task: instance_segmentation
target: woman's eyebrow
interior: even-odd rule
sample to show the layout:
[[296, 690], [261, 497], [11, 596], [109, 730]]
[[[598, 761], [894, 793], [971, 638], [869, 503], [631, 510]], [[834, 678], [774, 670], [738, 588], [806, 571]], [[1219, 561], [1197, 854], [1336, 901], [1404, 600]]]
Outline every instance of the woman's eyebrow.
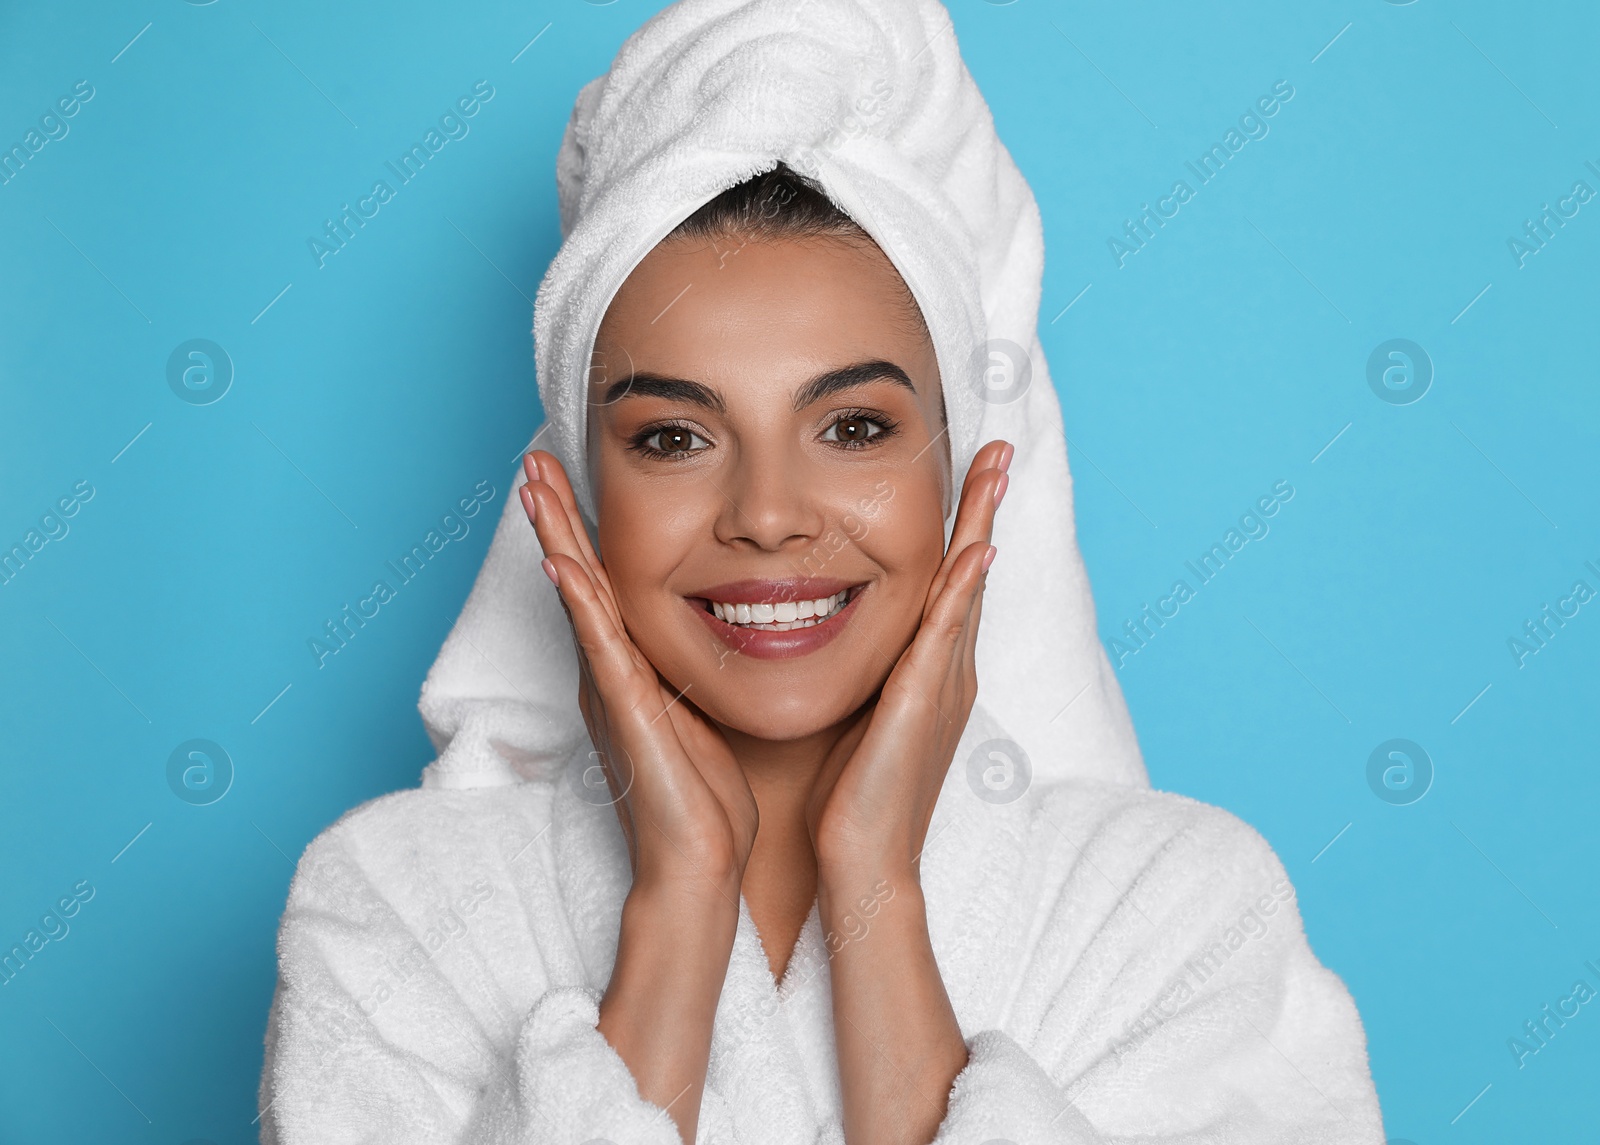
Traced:
[[725, 412], [725, 403], [717, 392], [702, 383], [647, 373], [635, 373], [612, 384], [606, 390], [601, 404], [610, 405], [628, 396], [646, 396], [692, 404], [721, 413]]
[[813, 378], [800, 388], [794, 398], [793, 407], [797, 412], [833, 394], [875, 381], [889, 381], [916, 393], [916, 388], [905, 371], [893, 363], [883, 360], [872, 360], [828, 371]]
[[[600, 404], [609, 405], [631, 396], [646, 396], [696, 405], [720, 413], [726, 413], [725, 403], [718, 392], [702, 383], [690, 380], [640, 372], [614, 382], [606, 390]], [[796, 392], [792, 407], [798, 411], [839, 392], [875, 381], [887, 381], [917, 393], [914, 384], [902, 368], [887, 360], [871, 360], [831, 370], [811, 378]]]

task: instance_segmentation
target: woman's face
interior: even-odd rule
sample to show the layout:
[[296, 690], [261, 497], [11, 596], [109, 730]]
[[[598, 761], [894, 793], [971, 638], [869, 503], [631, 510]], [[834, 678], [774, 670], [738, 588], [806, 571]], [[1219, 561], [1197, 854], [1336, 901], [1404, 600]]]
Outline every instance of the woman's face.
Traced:
[[830, 238], [803, 240], [669, 240], [647, 255], [619, 290], [598, 331], [590, 388], [589, 457], [597, 495], [599, 547], [629, 634], [670, 685], [717, 722], [763, 740], [794, 740], [838, 724], [873, 697], [918, 629], [928, 590], [943, 555], [943, 508], [949, 477], [935, 350], [896, 272], [881, 251], [869, 244]]

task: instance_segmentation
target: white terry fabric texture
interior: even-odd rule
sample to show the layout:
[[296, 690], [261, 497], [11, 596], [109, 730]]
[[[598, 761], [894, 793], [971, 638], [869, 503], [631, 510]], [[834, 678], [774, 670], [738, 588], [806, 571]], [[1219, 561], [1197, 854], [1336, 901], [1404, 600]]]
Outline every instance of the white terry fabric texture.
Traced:
[[[566, 242], [541, 287], [535, 321], [548, 438], [581, 488], [585, 369], [596, 324], [618, 283], [670, 226], [719, 191], [782, 160], [811, 175], [884, 246], [922, 305], [939, 350], [957, 475], [981, 442], [1000, 435], [1018, 444], [979, 645], [982, 690], [936, 807], [921, 870], [931, 940], [971, 1057], [951, 1090], [937, 1145], [1377, 1143], [1384, 1141], [1359, 1018], [1345, 988], [1310, 952], [1284, 868], [1258, 834], [1223, 811], [1148, 788], [1120, 693], [1094, 635], [1092, 603], [1075, 541], [1060, 412], [1035, 332], [1043, 245], [1036, 207], [959, 58], [946, 11], [933, 0], [687, 0], [663, 11], [625, 44], [609, 74], [583, 88], [557, 165]], [[596, 1029], [598, 999], [610, 977], [630, 871], [613, 808], [593, 803], [568, 630], [518, 502], [510, 497], [478, 582], [426, 683], [420, 707], [439, 753], [418, 788], [377, 798], [347, 814], [308, 846], [288, 892], [260, 1094], [262, 1141], [272, 1144], [668, 1145], [679, 1138], [666, 1112], [642, 1100], [624, 1063]], [[828, 966], [830, 944], [813, 908], [781, 982], [775, 982], [744, 904], [716, 1020], [697, 1140], [702, 1145], [843, 1145]], [[991, 337], [1024, 346], [1033, 366], [1026, 393], [1011, 403], [981, 400], [975, 363]], [[990, 740], [1020, 743], [1033, 763], [1032, 781], [994, 789], [980, 778]]]
[[[971, 1058], [953, 1085], [935, 1145], [1382, 1145], [1384, 1139], [1358, 1015], [1340, 980], [1318, 963], [1305, 941], [1292, 888], [1270, 847], [1226, 811], [1147, 788], [1078, 780], [1032, 785], [1011, 803], [990, 802], [958, 763], [948, 774], [930, 826], [921, 879], [932, 945]], [[666, 1112], [641, 1098], [625, 1064], [597, 1029], [597, 1004], [613, 966], [630, 865], [612, 807], [589, 803], [575, 774], [466, 791], [422, 788], [388, 794], [351, 812], [311, 843], [297, 869], [279, 937], [280, 976], [269, 1023], [260, 1101], [265, 1145], [673, 1145], [679, 1138]], [[743, 904], [714, 1027], [698, 1145], [842, 1145], [827, 941], [813, 907], [781, 982], [774, 982], [756, 930]], [[980, 710], [967, 729], [957, 761], [1001, 730]], [[906, 902], [891, 893], [877, 909], [879, 920]]]

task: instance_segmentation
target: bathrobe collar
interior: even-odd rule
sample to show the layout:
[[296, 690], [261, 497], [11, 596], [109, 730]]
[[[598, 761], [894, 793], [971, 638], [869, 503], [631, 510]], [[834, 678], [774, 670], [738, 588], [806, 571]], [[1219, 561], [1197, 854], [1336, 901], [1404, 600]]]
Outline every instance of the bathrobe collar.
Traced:
[[[997, 801], [980, 780], [999, 727], [985, 709], [976, 706], [941, 788], [921, 860], [921, 885], [934, 951], [964, 1033], [989, 1026], [1007, 1001], [1007, 983], [993, 973], [995, 936], [1015, 937], [1027, 905], [1012, 900], [1033, 793], [1024, 787], [1016, 800]], [[713, 1035], [707, 1084], [738, 1108], [763, 1110], [773, 1125], [802, 1125], [838, 1108], [839, 1096], [832, 1022], [828, 948], [846, 937], [824, 935], [814, 902], [780, 982], [775, 983], [757, 929], [741, 894], [738, 921]], [[558, 887], [568, 907], [587, 988], [604, 990], [615, 961], [623, 904], [632, 881], [626, 846], [614, 808], [583, 786], [582, 776], [590, 761], [587, 751], [574, 753], [563, 773], [553, 779], [551, 826]], [[893, 887], [876, 910], [895, 911]], [[871, 941], [871, 919], [864, 919], [866, 934], [854, 941]], [[751, 1139], [774, 1140], [764, 1126]]]

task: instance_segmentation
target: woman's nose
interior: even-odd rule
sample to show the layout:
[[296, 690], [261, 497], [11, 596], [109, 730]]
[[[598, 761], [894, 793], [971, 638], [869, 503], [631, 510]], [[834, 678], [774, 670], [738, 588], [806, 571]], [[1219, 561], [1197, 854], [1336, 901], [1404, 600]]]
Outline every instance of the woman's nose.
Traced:
[[815, 502], [813, 481], [808, 480], [801, 465], [769, 456], [734, 466], [721, 488], [726, 504], [718, 519], [716, 530], [718, 539], [726, 543], [751, 545], [764, 551], [779, 552], [785, 548], [810, 543], [822, 533], [824, 516]]

